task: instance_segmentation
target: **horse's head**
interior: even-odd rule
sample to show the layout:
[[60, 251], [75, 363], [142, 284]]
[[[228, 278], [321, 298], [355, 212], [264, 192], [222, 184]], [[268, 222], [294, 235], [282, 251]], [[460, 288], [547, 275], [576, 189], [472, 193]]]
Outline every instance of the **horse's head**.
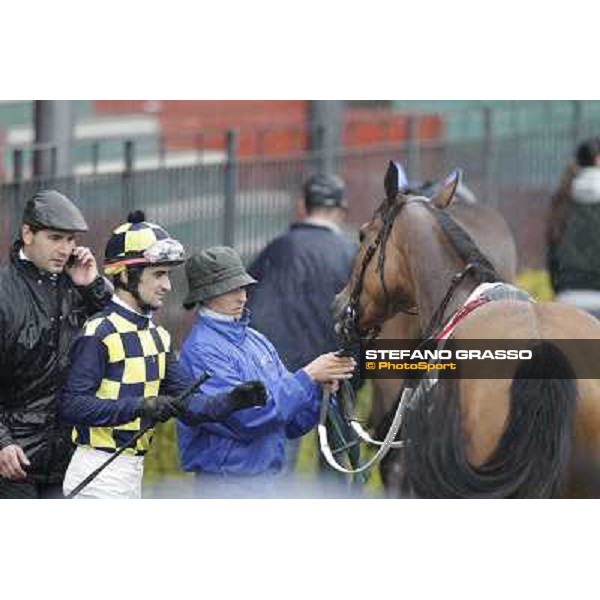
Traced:
[[344, 343], [353, 343], [361, 338], [376, 337], [382, 322], [399, 312], [414, 314], [418, 313], [406, 240], [405, 207], [412, 202], [431, 203], [439, 209], [444, 209], [451, 202], [459, 182], [460, 174], [455, 171], [443, 181], [433, 199], [413, 194], [405, 188], [406, 179], [402, 167], [397, 163], [391, 161], [384, 180], [386, 196], [371, 220], [360, 228], [360, 243], [349, 282], [336, 298], [334, 305], [337, 332]]

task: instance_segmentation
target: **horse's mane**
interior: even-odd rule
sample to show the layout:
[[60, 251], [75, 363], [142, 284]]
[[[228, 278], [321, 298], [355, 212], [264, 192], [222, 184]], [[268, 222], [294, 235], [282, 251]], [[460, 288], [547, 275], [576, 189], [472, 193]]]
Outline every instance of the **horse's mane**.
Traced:
[[436, 209], [432, 207], [431, 209], [438, 223], [460, 258], [467, 265], [472, 265], [471, 274], [477, 279], [479, 283], [490, 282], [503, 281], [489, 259], [483, 253], [464, 228], [460, 225], [447, 213], [442, 210]]
[[[464, 228], [446, 212], [435, 207], [426, 196], [417, 196], [407, 202], [421, 202], [430, 209], [437, 222], [462, 261], [467, 265], [471, 265], [471, 274], [477, 279], [479, 283], [488, 282], [503, 281], [490, 260], [484, 254]], [[382, 228], [379, 233], [381, 248], [378, 265], [378, 270], [382, 269], [385, 258], [385, 248], [395, 220], [406, 202], [391, 202], [385, 199], [376, 211], [382, 221]]]

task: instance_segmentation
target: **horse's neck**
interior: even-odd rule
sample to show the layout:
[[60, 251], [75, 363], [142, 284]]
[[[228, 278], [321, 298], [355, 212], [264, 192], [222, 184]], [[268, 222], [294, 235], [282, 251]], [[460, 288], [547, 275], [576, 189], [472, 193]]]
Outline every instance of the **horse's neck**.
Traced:
[[[421, 332], [428, 326], [435, 312], [443, 301], [452, 283], [452, 278], [464, 268], [464, 263], [458, 256], [430, 211], [426, 207], [420, 206], [416, 209], [411, 210], [404, 222], [406, 235], [402, 238], [407, 240], [406, 256], [408, 257], [409, 267], [414, 288], [414, 296], [418, 309]], [[474, 280], [468, 276], [455, 290], [444, 314], [446, 318], [462, 305], [474, 287]]]

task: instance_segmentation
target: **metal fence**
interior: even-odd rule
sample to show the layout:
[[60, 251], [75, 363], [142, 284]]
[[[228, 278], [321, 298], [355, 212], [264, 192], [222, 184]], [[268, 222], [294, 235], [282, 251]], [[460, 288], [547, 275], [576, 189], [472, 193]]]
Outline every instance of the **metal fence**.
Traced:
[[[226, 160], [213, 164], [200, 164], [187, 167], [135, 170], [130, 160], [122, 173], [73, 176], [61, 179], [16, 181], [0, 186], [0, 210], [3, 217], [0, 233], [0, 262], [5, 263], [8, 248], [17, 231], [24, 201], [37, 189], [53, 187], [77, 199], [92, 229], [83, 239], [100, 257], [110, 232], [134, 208], [144, 208], [148, 219], [161, 223], [192, 252], [209, 245], [225, 243], [236, 246], [247, 262], [272, 238], [286, 229], [293, 216], [303, 180], [318, 167], [322, 157], [319, 153], [305, 153], [273, 158], [239, 158], [235, 135], [230, 133], [226, 147]], [[600, 117], [579, 121], [576, 129], [571, 122], [561, 128], [541, 122], [528, 131], [494, 136], [494, 120], [500, 118], [497, 112], [488, 112], [485, 135], [472, 139], [450, 141], [442, 139], [421, 141], [417, 137], [402, 144], [387, 144], [355, 149], [339, 149], [334, 156], [336, 169], [346, 182], [350, 202], [349, 227], [356, 228], [370, 217], [383, 196], [383, 176], [389, 159], [401, 160], [406, 166], [412, 179], [439, 179], [454, 167], [461, 167], [465, 173], [465, 180], [481, 201], [496, 206], [504, 215], [516, 236], [522, 268], [544, 267], [544, 223], [550, 197], [563, 169], [581, 135], [593, 135], [600, 130]], [[175, 292], [162, 318], [179, 339], [186, 326], [182, 322], [180, 307], [184, 284], [178, 272], [175, 277]]]

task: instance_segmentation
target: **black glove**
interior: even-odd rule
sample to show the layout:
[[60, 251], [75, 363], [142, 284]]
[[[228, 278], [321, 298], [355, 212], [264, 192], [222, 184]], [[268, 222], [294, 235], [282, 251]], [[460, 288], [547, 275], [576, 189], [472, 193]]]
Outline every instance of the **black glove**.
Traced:
[[165, 422], [171, 418], [176, 417], [180, 417], [186, 410], [185, 402], [171, 396], [162, 395], [155, 397], [145, 398], [136, 412], [136, 416], [156, 422]]
[[263, 383], [259, 381], [249, 381], [235, 387], [229, 394], [229, 396], [236, 410], [245, 408], [265, 406], [268, 398], [267, 392]]

